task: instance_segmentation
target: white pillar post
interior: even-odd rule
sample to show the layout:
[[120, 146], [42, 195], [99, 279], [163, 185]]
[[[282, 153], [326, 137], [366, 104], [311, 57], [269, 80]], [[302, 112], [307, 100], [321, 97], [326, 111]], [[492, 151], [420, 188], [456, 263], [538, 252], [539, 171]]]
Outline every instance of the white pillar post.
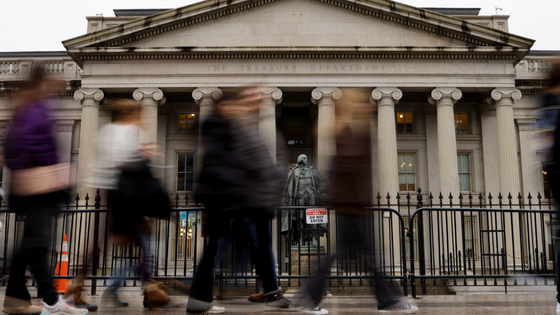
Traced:
[[[209, 88], [197, 88], [192, 93], [192, 97], [199, 106], [199, 118], [198, 141], [198, 145], [195, 163], [195, 177], [197, 180], [201, 168], [204, 154], [202, 138], [202, 126], [207, 117], [212, 113], [216, 101], [222, 97], [222, 91], [217, 88], [211, 87]], [[199, 262], [202, 257], [204, 248], [204, 241], [201, 232], [201, 225], [197, 229], [197, 255]], [[205, 218], [201, 213], [201, 221]]]
[[383, 201], [387, 201], [385, 197], [389, 194], [392, 200], [395, 200], [396, 195], [399, 190], [398, 171], [398, 156], [397, 149], [396, 126], [395, 106], [402, 97], [402, 90], [395, 88], [377, 88], [372, 91], [372, 96], [377, 102], [378, 124], [378, 132], [379, 190]]
[[277, 88], [265, 88], [260, 91], [263, 95], [263, 101], [259, 111], [259, 132], [267, 148], [272, 159], [276, 164], [276, 106], [282, 102], [282, 91]]
[[520, 190], [520, 183], [518, 162], [515, 124], [513, 114], [513, 107], [514, 101], [519, 100], [522, 95], [518, 89], [512, 88], [507, 89], [494, 89], [491, 93], [491, 97], [496, 103], [496, 110], [498, 133], [498, 157], [499, 161], [498, 165], [500, 180], [500, 188], [502, 195], [507, 196], [510, 192], [515, 199]]
[[455, 129], [454, 112], [453, 105], [462, 97], [462, 93], [459, 89], [453, 88], [437, 88], [433, 90], [429, 99], [430, 103], [435, 104], [437, 108], [437, 124], [438, 146], [439, 178], [439, 185], [445, 198], [451, 193], [453, 197], [457, 200], [459, 193], [459, 187], [457, 155], [456, 134]]
[[318, 124], [317, 147], [317, 161], [316, 163], [318, 171], [325, 176], [330, 173], [331, 159], [336, 153], [336, 141], [334, 133], [335, 121], [335, 100], [341, 99], [342, 91], [337, 88], [315, 88], [312, 92], [312, 102], [318, 105]]
[[96, 161], [97, 147], [98, 118], [99, 112], [99, 102], [103, 99], [104, 95], [103, 91], [96, 89], [79, 89], [73, 94], [76, 100], [81, 102], [82, 108], [82, 114], [80, 134], [80, 139], [77, 176], [77, 193], [80, 198], [80, 202], [84, 204], [86, 195], [89, 195], [90, 199], [94, 198], [95, 194], [95, 188], [86, 187], [86, 181], [91, 179], [93, 174], [93, 167]]
[[162, 90], [155, 88], [143, 88], [133, 91], [133, 97], [134, 99], [141, 102], [142, 112], [142, 129], [139, 136], [139, 144], [153, 144], [157, 143], [157, 132], [158, 110], [158, 105], [165, 103], [165, 99]]

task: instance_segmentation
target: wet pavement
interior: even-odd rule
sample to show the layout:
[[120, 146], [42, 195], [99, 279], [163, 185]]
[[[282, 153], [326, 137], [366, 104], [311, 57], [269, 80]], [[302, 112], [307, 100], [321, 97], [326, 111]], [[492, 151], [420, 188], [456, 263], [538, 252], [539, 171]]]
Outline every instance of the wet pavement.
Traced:
[[[556, 301], [554, 295], [500, 295], [480, 295], [458, 296], [451, 295], [423, 296], [416, 300], [419, 308], [418, 314], [448, 315], [457, 314], [524, 314], [528, 315], [537, 314], [555, 314]], [[184, 296], [173, 296], [174, 301], [178, 303], [175, 307], [151, 311], [143, 308], [142, 303], [143, 296], [133, 294], [122, 297], [131, 304], [127, 307], [115, 307], [106, 305], [100, 296], [88, 296], [87, 300], [91, 303], [99, 304], [99, 310], [95, 314], [131, 315], [136, 314], [185, 314], [185, 309], [188, 298]], [[323, 308], [329, 310], [329, 314], [337, 315], [379, 314], [376, 310], [376, 303], [374, 297], [356, 296], [329, 296], [324, 299]], [[262, 303], [252, 303], [241, 297], [235, 297], [215, 301], [215, 305], [226, 307], [226, 314], [263, 314]], [[265, 312], [276, 315], [289, 314], [299, 314], [303, 312]], [[4, 297], [2, 293], [0, 300], [3, 304]], [[38, 300], [34, 299], [33, 303], [38, 304]]]

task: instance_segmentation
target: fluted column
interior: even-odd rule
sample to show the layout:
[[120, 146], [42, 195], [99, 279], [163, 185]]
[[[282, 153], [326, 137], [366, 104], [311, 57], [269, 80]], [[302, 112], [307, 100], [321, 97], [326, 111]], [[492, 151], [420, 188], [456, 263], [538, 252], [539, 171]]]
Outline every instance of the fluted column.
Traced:
[[312, 102], [318, 105], [318, 124], [317, 147], [317, 168], [322, 175], [327, 175], [330, 170], [330, 165], [331, 159], [336, 153], [336, 141], [334, 133], [335, 121], [335, 101], [341, 98], [342, 94], [341, 90], [337, 88], [315, 88], [312, 92]]
[[276, 105], [282, 103], [282, 91], [277, 88], [265, 88], [261, 90], [263, 97], [262, 105], [259, 111], [259, 132], [274, 162], [276, 162]]
[[212, 88], [199, 88], [195, 89], [192, 93], [193, 98], [200, 108], [199, 113], [199, 136], [204, 120], [212, 113], [214, 104], [218, 100], [222, 97], [222, 91], [218, 88], [210, 87]]
[[104, 95], [103, 91], [96, 89], [79, 89], [74, 94], [74, 98], [82, 104], [82, 114], [80, 132], [80, 139], [77, 176], [77, 192], [83, 203], [87, 193], [91, 199], [95, 196], [95, 188], [86, 187], [86, 182], [92, 178], [94, 165], [96, 160], [97, 148], [98, 117], [99, 113], [99, 102], [103, 99]]
[[377, 101], [378, 123], [378, 153], [379, 167], [378, 171], [379, 175], [379, 192], [382, 196], [384, 201], [388, 192], [393, 199], [399, 190], [398, 173], [398, 158], [397, 147], [395, 106], [402, 97], [402, 91], [397, 88], [376, 88], [372, 93], [372, 97]]
[[198, 174], [202, 165], [203, 152], [202, 133], [202, 127], [203, 123], [208, 116], [212, 113], [214, 106], [215, 102], [222, 97], [222, 91], [218, 88], [214, 88], [197, 88], [192, 92], [192, 96], [195, 101], [199, 106], [199, 122], [198, 143], [197, 156], [195, 174], [195, 178], [198, 178]]
[[459, 192], [457, 154], [456, 135], [455, 131], [454, 110], [454, 104], [462, 97], [462, 93], [459, 89], [453, 88], [437, 88], [433, 90], [429, 99], [430, 103], [435, 104], [437, 108], [437, 123], [438, 145], [439, 181], [441, 191], [444, 196], [448, 196], [450, 192], [454, 197], [458, 196]]
[[510, 193], [515, 197], [520, 191], [520, 183], [518, 162], [517, 151], [516, 134], [513, 112], [513, 107], [514, 101], [519, 100], [522, 95], [520, 91], [514, 88], [504, 89], [494, 89], [491, 93], [491, 98], [496, 102], [496, 112], [498, 132], [498, 155], [499, 163], [498, 163], [500, 182], [500, 189], [502, 194], [506, 195]]
[[158, 105], [166, 102], [162, 90], [155, 88], [142, 88], [134, 91], [133, 96], [134, 99], [141, 102], [142, 110], [142, 129], [139, 136], [139, 144], [152, 144], [157, 143], [157, 127]]

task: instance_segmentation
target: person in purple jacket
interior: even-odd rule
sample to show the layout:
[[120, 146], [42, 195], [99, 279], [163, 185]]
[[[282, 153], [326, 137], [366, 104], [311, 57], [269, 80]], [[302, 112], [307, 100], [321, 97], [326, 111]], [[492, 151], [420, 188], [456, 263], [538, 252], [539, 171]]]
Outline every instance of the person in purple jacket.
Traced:
[[[12, 259], [10, 272], [3, 312], [10, 314], [88, 314], [88, 309], [78, 309], [67, 304], [53, 287], [53, 281], [49, 273], [47, 256], [52, 239], [54, 219], [60, 210], [59, 205], [62, 196], [60, 183], [56, 179], [62, 166], [58, 161], [55, 140], [52, 133], [52, 122], [48, 119], [49, 105], [49, 96], [56, 92], [57, 84], [42, 79], [42, 71], [38, 68], [33, 72], [31, 80], [27, 81], [25, 89], [15, 109], [14, 116], [6, 138], [4, 152], [5, 162], [12, 172], [12, 180], [9, 199], [9, 209], [24, 218], [24, 230], [21, 244]], [[25, 272], [29, 264], [39, 291], [42, 295], [43, 301], [40, 307], [32, 305], [30, 295], [26, 287]]]

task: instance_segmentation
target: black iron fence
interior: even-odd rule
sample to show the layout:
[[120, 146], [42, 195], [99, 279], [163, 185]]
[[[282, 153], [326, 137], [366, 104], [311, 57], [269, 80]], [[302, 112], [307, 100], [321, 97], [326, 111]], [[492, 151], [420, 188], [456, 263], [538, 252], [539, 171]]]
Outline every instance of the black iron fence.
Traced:
[[[493, 286], [534, 285], [539, 277], [539, 284], [555, 284], [555, 260], [553, 246], [553, 228], [556, 218], [551, 201], [539, 194], [535, 197], [472, 194], [455, 196], [424, 194], [419, 191], [413, 194], [377, 197], [377, 205], [364, 209], [363, 224], [370, 233], [370, 242], [375, 245], [376, 264], [383, 276], [401, 285], [405, 291], [427, 293], [430, 286], [442, 285]], [[110, 215], [98, 192], [92, 204], [87, 196], [82, 203], [78, 197], [72, 205], [66, 205], [55, 223], [50, 263], [54, 274], [57, 263], [61, 257], [63, 235], [67, 234], [69, 259], [68, 276], [54, 275], [58, 278], [71, 278], [85, 271], [90, 282], [93, 295], [100, 286], [108, 286], [119, 269], [136, 264], [141, 260], [139, 247], [133, 244], [115, 246], [109, 233]], [[300, 286], [325, 262], [328, 256], [338, 252], [337, 212], [326, 207], [327, 224], [306, 224], [306, 207], [282, 207], [272, 224], [274, 228], [273, 245], [277, 261], [278, 278], [282, 286]], [[167, 220], [155, 219], [151, 224], [151, 248], [155, 278], [190, 280], [206, 242], [201, 232], [201, 207], [177, 195], [174, 208]], [[220, 287], [259, 288], [258, 277], [249, 259], [250, 253], [234, 247], [223, 254], [215, 267]], [[327, 285], [333, 290], [369, 285], [372, 280], [373, 272], [358, 249], [338, 256], [332, 266]], [[4, 208], [0, 208], [0, 220], [4, 225], [0, 238], [0, 270], [3, 275], [9, 274], [11, 258], [22, 235], [22, 218]], [[138, 276], [130, 268], [125, 281], [126, 287], [139, 285]]]

